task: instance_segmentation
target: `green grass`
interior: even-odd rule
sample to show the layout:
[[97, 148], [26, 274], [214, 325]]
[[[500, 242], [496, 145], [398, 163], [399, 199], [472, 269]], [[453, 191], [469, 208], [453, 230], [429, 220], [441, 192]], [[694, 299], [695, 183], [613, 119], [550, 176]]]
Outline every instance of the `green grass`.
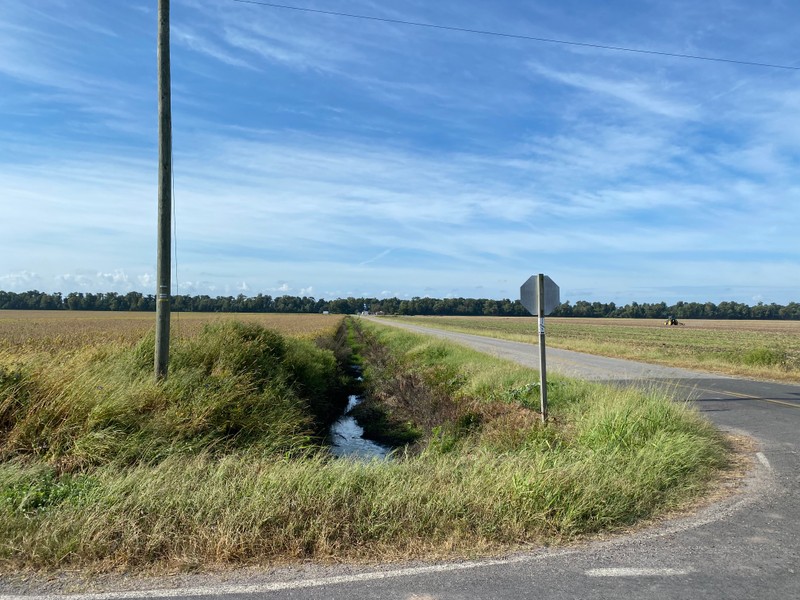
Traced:
[[361, 462], [331, 458], [313, 434], [326, 413], [327, 382], [338, 380], [333, 351], [282, 337], [258, 327], [225, 324], [175, 349], [167, 384], [152, 383], [151, 339], [134, 349], [74, 354], [57, 364], [3, 365], [0, 431], [0, 569], [5, 570], [181, 568], [288, 562], [307, 559], [370, 560], [486, 554], [527, 544], [552, 543], [627, 525], [680, 506], [705, 491], [725, 464], [725, 446], [718, 433], [692, 409], [658, 395], [555, 379], [551, 393], [552, 423], [543, 427], [534, 409], [533, 371], [455, 346], [384, 327], [348, 335], [359, 344], [370, 394], [390, 416], [407, 419], [420, 432], [416, 444], [390, 461]]

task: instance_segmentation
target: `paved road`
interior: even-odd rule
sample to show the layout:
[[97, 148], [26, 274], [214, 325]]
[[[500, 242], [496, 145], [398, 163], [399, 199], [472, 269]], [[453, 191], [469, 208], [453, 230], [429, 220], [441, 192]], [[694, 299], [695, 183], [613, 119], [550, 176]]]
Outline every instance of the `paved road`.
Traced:
[[[694, 400], [701, 411], [720, 427], [753, 435], [758, 443], [753, 472], [740, 492], [696, 514], [628, 536], [566, 549], [542, 549], [500, 560], [405, 566], [401, 568], [308, 568], [290, 569], [224, 581], [207, 578], [153, 582], [151, 588], [167, 585], [176, 589], [75, 596], [82, 599], [161, 598], [221, 598], [242, 600], [303, 598], [356, 600], [377, 599], [429, 600], [542, 598], [547, 600], [592, 599], [739, 600], [800, 598], [800, 475], [797, 438], [800, 431], [800, 386], [765, 383], [678, 369], [671, 369], [548, 349], [548, 370], [605, 381], [642, 381], [671, 382], [677, 395]], [[447, 332], [434, 333], [499, 356], [536, 366], [536, 351], [533, 346]], [[0, 594], [0, 600], [21, 597]]]

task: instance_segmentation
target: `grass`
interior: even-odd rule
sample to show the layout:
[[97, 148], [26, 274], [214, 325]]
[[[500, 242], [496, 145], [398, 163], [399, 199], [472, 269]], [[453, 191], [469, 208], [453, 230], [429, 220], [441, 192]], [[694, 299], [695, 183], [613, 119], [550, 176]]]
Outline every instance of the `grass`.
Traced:
[[[555, 379], [550, 395], [553, 421], [543, 427], [534, 408], [533, 371], [453, 345], [379, 326], [331, 335], [323, 345], [277, 334], [257, 325], [223, 322], [174, 345], [169, 379], [164, 385], [152, 382], [151, 339], [132, 346], [98, 346], [65, 351], [58, 361], [27, 353], [24, 364], [4, 353], [0, 399], [0, 570], [39, 569], [176, 569], [282, 563], [300, 560], [376, 560], [486, 554], [530, 544], [555, 543], [595, 532], [613, 530], [683, 505], [709, 487], [726, 462], [724, 441], [694, 410], [655, 394]], [[408, 420], [419, 432], [416, 444], [390, 461], [361, 462], [331, 458], [314, 433], [326, 418], [329, 394], [338, 383], [338, 364], [347, 354], [340, 346], [348, 337], [359, 345], [369, 394], [391, 418]]]
[[[686, 368], [694, 368], [750, 377], [800, 382], [800, 321], [724, 321], [688, 320], [680, 327], [665, 327], [662, 320], [619, 319], [548, 318], [547, 323], [547, 345], [558, 348]], [[535, 343], [536, 318], [476, 317], [401, 317], [403, 321], [420, 325], [528, 343]]]
[[267, 452], [295, 452], [311, 444], [310, 436], [331, 422], [341, 408], [333, 399], [343, 387], [334, 353], [304, 340], [285, 337], [254, 324], [228, 321], [208, 326], [201, 334], [178, 343], [171, 349], [169, 378], [163, 383], [155, 383], [152, 372], [154, 343], [152, 333], [132, 348], [89, 347], [53, 364], [48, 355], [36, 355], [19, 367], [10, 354], [0, 356], [0, 459], [33, 458], [45, 460], [65, 472], [81, 471], [110, 462], [123, 466], [138, 463], [153, 463], [173, 455], [209, 452], [220, 454], [244, 447]]

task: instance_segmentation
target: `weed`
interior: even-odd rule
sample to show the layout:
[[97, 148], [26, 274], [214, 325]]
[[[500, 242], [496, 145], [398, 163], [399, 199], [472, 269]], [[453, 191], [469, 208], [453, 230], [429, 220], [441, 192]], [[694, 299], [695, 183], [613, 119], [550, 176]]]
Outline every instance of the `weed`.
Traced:
[[66, 474], [58, 476], [53, 468], [41, 468], [25, 470], [12, 468], [0, 469], [0, 509], [15, 514], [22, 515], [28, 518], [66, 502], [77, 504], [82, 502], [96, 485], [96, 481], [91, 477], [84, 475], [74, 475]]
[[760, 367], [786, 367], [788, 362], [787, 351], [773, 348], [760, 347], [747, 351], [741, 358], [741, 362], [746, 365]]

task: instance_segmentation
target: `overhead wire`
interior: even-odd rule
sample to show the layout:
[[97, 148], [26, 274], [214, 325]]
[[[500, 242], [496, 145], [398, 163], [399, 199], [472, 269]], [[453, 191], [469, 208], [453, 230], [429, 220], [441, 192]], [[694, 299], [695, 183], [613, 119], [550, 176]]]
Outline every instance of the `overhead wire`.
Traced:
[[685, 59], [725, 63], [756, 67], [800, 71], [800, 66], [787, 65], [699, 55], [654, 50], [575, 41], [526, 35], [421, 22], [326, 10], [267, 2], [256, 0], [230, 0], [239, 3], [303, 12], [404, 25], [473, 34], [531, 41], [580, 47]]
[[[172, 145], [170, 145], [170, 173], [172, 190], [171, 199], [172, 224], [173, 230], [172, 240], [173, 242], [173, 255], [175, 287], [175, 296], [179, 295], [178, 257], [177, 250], [178, 250], [177, 237], [177, 221], [176, 217], [177, 213], [175, 187], [174, 164]], [[180, 319], [178, 316], [180, 312], [175, 313], [176, 319], [176, 332], [180, 335]]]

